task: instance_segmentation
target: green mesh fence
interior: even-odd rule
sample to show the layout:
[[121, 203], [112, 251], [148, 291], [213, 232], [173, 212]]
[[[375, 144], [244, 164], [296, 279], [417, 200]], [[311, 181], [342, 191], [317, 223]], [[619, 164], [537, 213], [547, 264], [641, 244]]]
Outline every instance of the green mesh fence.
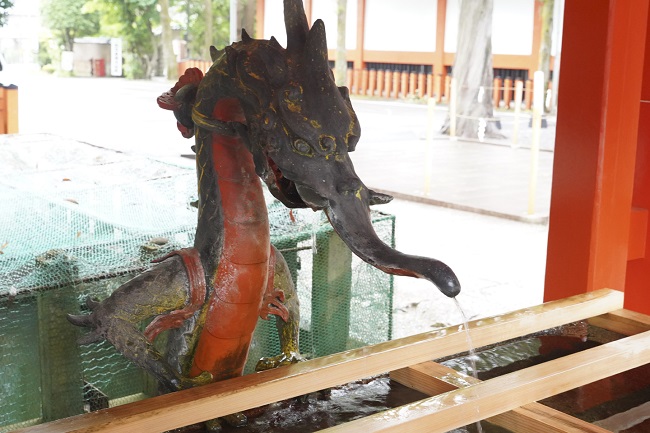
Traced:
[[[173, 250], [193, 244], [197, 210], [189, 204], [196, 199], [196, 180], [193, 168], [115, 152], [45, 134], [6, 137], [0, 138], [0, 159], [4, 168], [0, 183], [0, 408], [0, 432], [125, 403], [155, 394], [155, 387], [143, 372], [105, 342], [78, 347], [76, 341], [84, 331], [67, 323], [65, 314], [83, 312], [86, 296], [103, 299], [124, 282], [149, 266], [151, 260]], [[332, 230], [323, 213], [306, 210], [290, 211], [269, 196], [267, 200], [274, 246], [282, 251], [294, 277], [301, 306], [301, 352], [309, 358], [391, 339], [392, 278], [354, 257]], [[250, 372], [258, 358], [280, 353], [274, 319], [258, 322], [246, 370]], [[380, 238], [389, 245], [394, 245], [394, 217], [373, 212], [373, 224]]]

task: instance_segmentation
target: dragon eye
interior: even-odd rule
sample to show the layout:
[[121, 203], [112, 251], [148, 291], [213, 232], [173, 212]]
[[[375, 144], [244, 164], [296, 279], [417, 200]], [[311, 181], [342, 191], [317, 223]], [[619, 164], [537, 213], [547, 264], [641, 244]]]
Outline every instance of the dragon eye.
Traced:
[[312, 150], [311, 146], [304, 140], [302, 139], [298, 139], [294, 141], [293, 146], [296, 151], [301, 154], [307, 155], [311, 155], [312, 154]]
[[320, 140], [320, 146], [322, 150], [328, 152], [332, 151], [336, 149], [336, 143], [334, 138], [329, 136], [322, 136]]

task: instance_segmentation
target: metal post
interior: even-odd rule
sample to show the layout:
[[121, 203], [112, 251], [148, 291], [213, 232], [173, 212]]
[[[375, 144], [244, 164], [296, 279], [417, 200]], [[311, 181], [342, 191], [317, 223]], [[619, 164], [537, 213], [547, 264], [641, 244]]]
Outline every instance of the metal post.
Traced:
[[535, 211], [535, 197], [537, 184], [539, 156], [539, 151], [541, 127], [544, 102], [544, 87], [545, 79], [543, 71], [536, 71], [534, 75], [533, 94], [532, 140], [531, 147], [531, 160], [529, 184], [528, 211], [528, 215], [533, 215]]

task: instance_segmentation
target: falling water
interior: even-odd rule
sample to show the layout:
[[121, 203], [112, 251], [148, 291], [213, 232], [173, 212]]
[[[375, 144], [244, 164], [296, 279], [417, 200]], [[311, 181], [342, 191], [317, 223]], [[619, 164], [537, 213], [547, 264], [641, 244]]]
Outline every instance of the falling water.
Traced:
[[[470, 362], [471, 372], [472, 376], [478, 381], [478, 375], [476, 362], [476, 358], [477, 358], [473, 343], [470, 336], [468, 319], [457, 298], [455, 296], [453, 299], [457, 308], [460, 313], [463, 320], [463, 324], [466, 336], [468, 347], [468, 358]], [[482, 426], [479, 419], [476, 423], [478, 433], [483, 433]]]

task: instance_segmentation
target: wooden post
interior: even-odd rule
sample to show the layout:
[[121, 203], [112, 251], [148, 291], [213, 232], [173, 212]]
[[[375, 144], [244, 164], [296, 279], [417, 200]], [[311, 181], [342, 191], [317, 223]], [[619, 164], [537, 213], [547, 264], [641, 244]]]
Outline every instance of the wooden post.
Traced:
[[379, 69], [377, 72], [377, 91], [376, 93], [378, 97], [382, 97], [383, 95], [385, 79], [385, 73], [384, 69]]
[[[79, 346], [76, 341], [80, 333], [78, 329], [70, 330], [70, 325], [66, 318], [67, 313], [73, 313], [79, 310], [78, 298], [72, 292], [75, 287], [67, 286], [38, 295], [39, 335], [39, 341], [41, 365], [41, 393], [43, 417], [44, 421], [51, 421], [83, 413], [83, 396], [82, 389], [83, 385], [81, 367], [81, 354]], [[63, 270], [68, 272], [72, 270]]]
[[424, 98], [424, 96], [426, 92], [425, 83], [426, 78], [425, 74], [421, 73], [417, 73], [417, 83], [418, 81], [417, 88], [417, 95], [420, 99]]
[[351, 285], [352, 274], [351, 269], [352, 258], [351, 251], [333, 230], [321, 230], [316, 236], [316, 253], [313, 257], [312, 278], [312, 317], [311, 324], [312, 334], [317, 329], [327, 331], [318, 336], [314, 335], [314, 356], [322, 356], [344, 351], [346, 348], [349, 332]]
[[368, 88], [369, 75], [369, 71], [365, 67], [361, 72], [361, 85], [359, 94], [362, 95], [366, 95]]
[[392, 77], [393, 72], [389, 69], [388, 68], [385, 72], [385, 86], [384, 84], [385, 90], [385, 97], [389, 98], [391, 97], [392, 85], [393, 80]]
[[361, 70], [355, 68], [353, 71], [353, 84], [352, 89], [353, 87], [353, 93], [358, 95], [361, 91]]
[[528, 79], [525, 83], [525, 94], [524, 98], [525, 104], [525, 108], [526, 110], [530, 110], [532, 106], [532, 97], [533, 91], [532, 80]]
[[[408, 95], [408, 85], [409, 73], [405, 71], [402, 71], [402, 73], [400, 77], [401, 79], [399, 84], [400, 88], [400, 93], [405, 99]], [[395, 96], [396, 98], [399, 96]]]
[[0, 134], [7, 134], [7, 110], [6, 89], [4, 86], [0, 86]]
[[503, 98], [506, 110], [510, 108], [510, 103], [512, 99], [512, 85], [513, 83], [511, 78], [506, 78], [504, 81], [504, 91]]
[[19, 132], [19, 122], [18, 99], [18, 87], [15, 85], [10, 85], [5, 87], [6, 115], [6, 132], [9, 134], [15, 134]]
[[502, 82], [501, 78], [497, 77], [495, 77], [493, 81], [493, 104], [494, 108], [498, 108], [500, 106], [501, 96], [501, 90]]
[[451, 76], [447, 75], [444, 78], [445, 82], [444, 91], [444, 98], [448, 103], [450, 102], [450, 98], [451, 90], [450, 91], [451, 85]]
[[375, 94], [377, 85], [377, 70], [373, 69], [369, 71], [369, 80], [367, 92], [368, 95], [372, 96]]
[[401, 77], [402, 73], [400, 71], [396, 70], [397, 71], [393, 71], [393, 80], [392, 87], [394, 92], [394, 96], [395, 98], [399, 98], [400, 88]]
[[406, 96], [412, 97], [415, 96], [417, 88], [416, 89], [417, 78], [417, 74], [414, 72], [410, 72], [408, 77], [409, 81], [408, 86], [408, 92], [404, 92], [406, 93], [405, 97]]

